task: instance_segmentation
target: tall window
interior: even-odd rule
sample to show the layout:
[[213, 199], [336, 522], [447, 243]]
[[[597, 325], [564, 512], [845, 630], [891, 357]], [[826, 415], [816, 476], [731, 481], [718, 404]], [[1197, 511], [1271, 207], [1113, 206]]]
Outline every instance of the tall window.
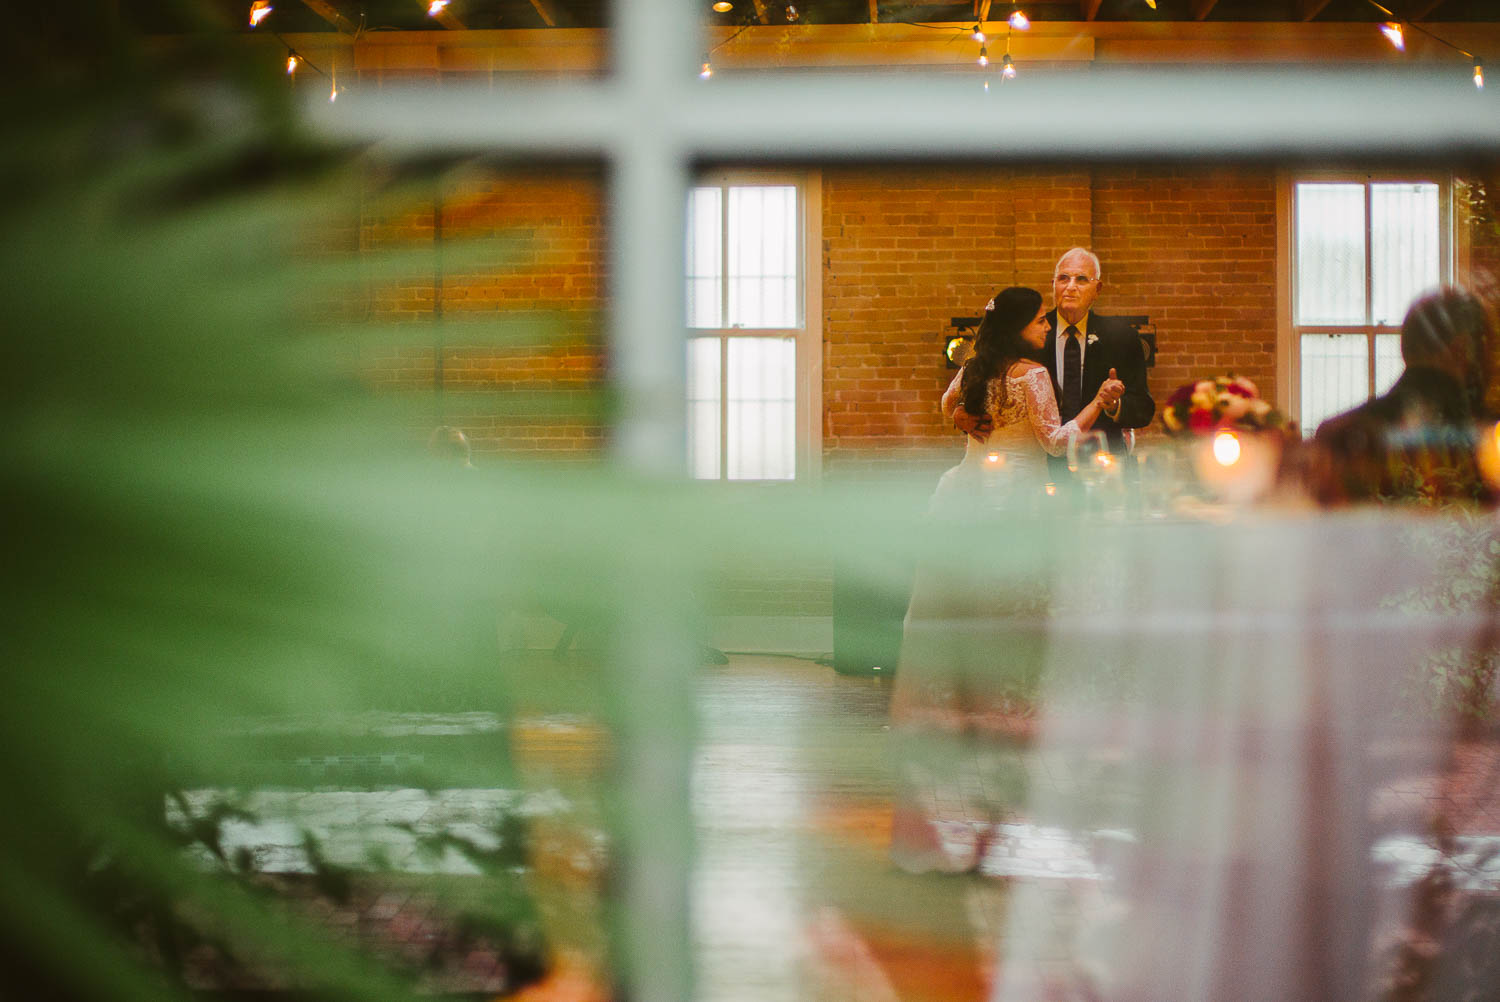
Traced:
[[688, 402], [689, 467], [699, 479], [793, 480], [811, 459], [805, 430], [810, 402], [806, 400], [807, 373], [817, 346], [807, 344], [807, 183], [801, 178], [770, 175], [729, 175], [702, 179], [689, 196], [687, 244]]
[[1299, 180], [1293, 187], [1294, 272], [1293, 335], [1299, 350], [1301, 424], [1310, 433], [1325, 419], [1389, 389], [1402, 372], [1398, 329], [1412, 300], [1446, 280], [1452, 271], [1447, 182], [1428, 179]]

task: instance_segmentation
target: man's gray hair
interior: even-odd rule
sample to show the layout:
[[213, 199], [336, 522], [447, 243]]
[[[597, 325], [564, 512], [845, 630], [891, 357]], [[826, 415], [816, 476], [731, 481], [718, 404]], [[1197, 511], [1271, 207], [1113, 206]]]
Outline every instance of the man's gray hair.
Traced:
[[1065, 259], [1071, 256], [1081, 255], [1090, 260], [1094, 267], [1096, 279], [1102, 280], [1102, 268], [1098, 256], [1087, 248], [1079, 246], [1070, 249], [1062, 254], [1054, 268], [1054, 278], [1059, 272]]

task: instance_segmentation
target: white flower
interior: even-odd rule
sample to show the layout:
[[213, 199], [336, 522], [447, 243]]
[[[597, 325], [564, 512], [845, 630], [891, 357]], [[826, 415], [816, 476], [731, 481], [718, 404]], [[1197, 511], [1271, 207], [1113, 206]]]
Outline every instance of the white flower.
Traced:
[[995, 301], [993, 298], [989, 300], [984, 309], [986, 313], [987, 312], [993, 311], [995, 307]]
[[1093, 345], [1098, 339], [1098, 335], [1090, 333], [1087, 337], [1087, 345]]

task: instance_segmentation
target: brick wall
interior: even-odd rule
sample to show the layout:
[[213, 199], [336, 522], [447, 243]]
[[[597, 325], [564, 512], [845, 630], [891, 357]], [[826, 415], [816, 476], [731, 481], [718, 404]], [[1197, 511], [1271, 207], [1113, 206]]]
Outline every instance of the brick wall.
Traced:
[[949, 170], [875, 168], [826, 170], [823, 175], [824, 458], [826, 471], [833, 477], [945, 463], [961, 451], [961, 443], [939, 415], [938, 399], [953, 375], [940, 355], [951, 317], [977, 315], [995, 290], [1013, 284], [1037, 285], [1049, 280], [1057, 246], [1088, 238], [1089, 206], [1087, 175], [1081, 172], [964, 167]]
[[[387, 193], [372, 189], [358, 210], [361, 262], [377, 274], [394, 268], [399, 277], [370, 279], [363, 290], [363, 318], [378, 332], [360, 344], [360, 364], [366, 378], [381, 389], [412, 394], [414, 433], [445, 422], [464, 429], [476, 454], [492, 453], [535, 459], [589, 459], [599, 456], [605, 431], [598, 411], [604, 382], [601, 315], [605, 251], [602, 221], [602, 181], [597, 171], [562, 169], [543, 172], [470, 171], [414, 192]], [[392, 264], [395, 254], [411, 257], [410, 267]]]
[[952, 461], [962, 444], [938, 414], [938, 398], [953, 374], [938, 355], [951, 316], [975, 315], [994, 290], [1010, 284], [1031, 285], [1050, 299], [1050, 278], [1057, 257], [1072, 244], [1091, 246], [1102, 258], [1106, 282], [1096, 307], [1103, 313], [1149, 315], [1158, 330], [1159, 357], [1148, 383], [1158, 399], [1187, 379], [1230, 370], [1255, 380], [1270, 399], [1275, 394], [1275, 187], [1273, 171], [1263, 168], [1097, 168], [838, 169], [823, 172], [825, 466], [832, 476]]

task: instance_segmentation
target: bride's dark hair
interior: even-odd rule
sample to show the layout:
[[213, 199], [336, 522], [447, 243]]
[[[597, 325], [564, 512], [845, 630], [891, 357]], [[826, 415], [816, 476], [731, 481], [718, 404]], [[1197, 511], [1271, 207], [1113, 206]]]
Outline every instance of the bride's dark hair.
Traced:
[[[962, 374], [961, 391], [964, 410], [975, 416], [985, 415], [987, 408], [988, 385], [991, 379], [1004, 374], [1017, 360], [1035, 358], [1036, 351], [1020, 337], [1021, 333], [1035, 318], [1042, 302], [1042, 294], [1028, 287], [1009, 287], [994, 296], [987, 307], [975, 337], [974, 354], [965, 364]], [[1001, 381], [1001, 404], [1006, 398], [1005, 382]]]

